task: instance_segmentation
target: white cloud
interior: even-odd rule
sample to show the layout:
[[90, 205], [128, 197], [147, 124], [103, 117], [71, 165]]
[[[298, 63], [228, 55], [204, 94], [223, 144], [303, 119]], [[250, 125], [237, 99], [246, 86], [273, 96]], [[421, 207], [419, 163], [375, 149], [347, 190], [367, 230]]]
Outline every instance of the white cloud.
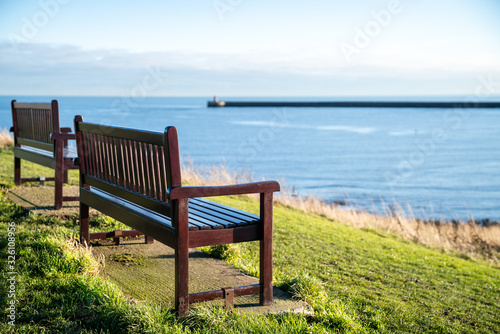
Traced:
[[[0, 43], [0, 89], [4, 94], [63, 95], [124, 95], [142, 81], [148, 70], [152, 68], [165, 74], [168, 78], [152, 95], [211, 95], [215, 93], [229, 95], [288, 95], [307, 96], [378, 95], [467, 94], [475, 87], [478, 71], [476, 67], [467, 68], [458, 62], [454, 65], [454, 71], [440, 63], [434, 63], [426, 67], [412, 62], [403, 61], [396, 56], [388, 64], [375, 58], [363, 60], [350, 65], [337, 61], [326, 54], [319, 55], [307, 51], [288, 52], [233, 54], [158, 52], [132, 53], [124, 50], [84, 49], [69, 45], [23, 44], [16, 53], [8, 43]], [[479, 54], [476, 60], [482, 64], [492, 63], [491, 56]], [[396, 50], [387, 50], [385, 54], [389, 57]]]

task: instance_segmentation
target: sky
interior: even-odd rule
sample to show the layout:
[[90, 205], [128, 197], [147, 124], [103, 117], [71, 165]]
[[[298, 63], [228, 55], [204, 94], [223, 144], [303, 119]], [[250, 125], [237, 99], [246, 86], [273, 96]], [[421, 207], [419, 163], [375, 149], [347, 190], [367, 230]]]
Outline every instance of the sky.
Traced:
[[101, 1], [89, 0], [0, 0], [0, 95], [121, 96], [140, 94], [147, 96], [325, 96], [392, 96], [473, 95], [482, 80], [491, 82], [489, 93], [500, 95], [500, 0], [361, 0], [349, 2], [336, 0], [296, 1], [230, 0], [150, 1], [116, 0]]

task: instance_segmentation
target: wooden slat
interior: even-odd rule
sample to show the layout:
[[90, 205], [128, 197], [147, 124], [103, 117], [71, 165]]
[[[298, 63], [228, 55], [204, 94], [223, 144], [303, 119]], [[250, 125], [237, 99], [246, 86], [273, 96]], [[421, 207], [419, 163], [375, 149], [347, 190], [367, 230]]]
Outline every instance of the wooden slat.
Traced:
[[144, 177], [142, 161], [142, 147], [141, 143], [134, 141], [135, 155], [135, 167], [137, 170], [137, 192], [141, 194], [145, 194]]
[[116, 181], [114, 167], [113, 146], [112, 148], [111, 138], [107, 136], [103, 136], [104, 141], [106, 144], [106, 156], [107, 160], [109, 177], [108, 182], [109, 182], [116, 185]]
[[205, 207], [198, 206], [195, 204], [191, 204], [190, 208], [194, 214], [200, 215], [210, 220], [222, 220], [228, 223], [227, 224], [226, 227], [237, 225], [243, 225], [255, 223], [259, 221], [259, 219], [241, 219], [216, 211], [210, 209]]
[[[78, 131], [77, 137], [77, 148], [82, 152], [92, 152], [91, 145], [90, 134], [84, 133]], [[86, 164], [85, 172], [81, 171], [82, 174], [86, 174], [95, 175], [95, 171], [92, 159], [93, 161], [94, 154], [87, 154], [84, 156], [82, 156]], [[82, 138], [81, 142], [78, 138]]]
[[[224, 299], [224, 294], [222, 289], [219, 290], [215, 290], [203, 292], [193, 293], [189, 294], [189, 304], [197, 303], [202, 302], [213, 300]], [[235, 297], [247, 295], [258, 294], [261, 288], [260, 284], [254, 284], [256, 285], [251, 285], [238, 287], [234, 287], [234, 295]]]
[[221, 229], [225, 228], [225, 226], [212, 221], [197, 215], [193, 211], [189, 211], [189, 218], [190, 224], [192, 221], [193, 225], [201, 226], [200, 227], [200, 229], [204, 230], [213, 229]]
[[54, 152], [54, 145], [51, 143], [46, 143], [20, 137], [17, 138], [17, 143], [21, 145], [23, 145], [35, 147], [46, 151], [53, 152]]
[[113, 179], [112, 177], [112, 179], [114, 184], [121, 186], [120, 184], [118, 167], [117, 154], [116, 146], [114, 140], [115, 138], [111, 137], [107, 137], [109, 143], [110, 149], [111, 163], [112, 169], [111, 167]]
[[[100, 239], [112, 238], [116, 236], [114, 231], [110, 231], [108, 232], [102, 232], [90, 233], [90, 238], [91, 240]], [[144, 235], [143, 234], [143, 233], [137, 230], [128, 230], [124, 231], [121, 231], [123, 237], [138, 236]]]
[[151, 181], [152, 175], [152, 170], [150, 166], [149, 160], [150, 152], [146, 143], [141, 144], [142, 148], [143, 158], [142, 162], [144, 173], [145, 185], [146, 189], [145, 194], [147, 196], [152, 197], [152, 186]]
[[116, 184], [116, 181], [114, 167], [113, 161], [114, 162], [113, 154], [113, 150], [111, 142], [111, 138], [107, 136], [103, 136], [104, 142], [105, 142], [106, 152], [106, 157], [108, 169], [108, 182], [113, 183], [111, 184]]
[[147, 145], [148, 157], [148, 166], [150, 182], [151, 193], [150, 194], [151, 197], [156, 198], [157, 189], [156, 188], [155, 179], [154, 160], [154, 156], [153, 158], [154, 153], [152, 145]]
[[33, 162], [47, 167], [53, 168], [55, 159], [52, 155], [43, 155], [38, 152], [31, 150], [24, 149], [23, 147], [14, 147], [14, 156], [18, 158]]
[[205, 246], [225, 244], [259, 240], [261, 234], [259, 230], [259, 225], [249, 225], [245, 226], [226, 229], [218, 229], [189, 231], [189, 248]]
[[[95, 137], [95, 135], [90, 133], [85, 133], [86, 136], [88, 136], [89, 143], [89, 147], [83, 149], [86, 149], [81, 153], [89, 158], [90, 158], [93, 170], [92, 176], [100, 178], [100, 165], [99, 167], [97, 156], [98, 158], [98, 149]], [[82, 133], [83, 135], [83, 132], [79, 132]]]
[[131, 190], [135, 192], [140, 192], [137, 188], [137, 184], [138, 180], [136, 173], [137, 170], [135, 166], [136, 166], [135, 159], [135, 151], [133, 148], [133, 142], [129, 140], [127, 140], [127, 144], [129, 157], [130, 175], [130, 181], [132, 182], [132, 186]]
[[207, 208], [214, 211], [219, 212], [239, 219], [246, 220], [259, 220], [259, 216], [231, 207], [225, 206], [221, 204], [214, 202], [198, 198], [193, 198], [189, 202]]
[[96, 134], [92, 134], [94, 140], [95, 152], [95, 156], [97, 171], [98, 171], [97, 176], [100, 179], [104, 179], [104, 174], [105, 176], [104, 170], [104, 166], [102, 157], [103, 157], [102, 147], [100, 139], [100, 136]]
[[112, 137], [122, 138], [145, 143], [157, 145], [163, 145], [163, 133], [139, 130], [121, 127], [109, 126], [85, 122], [80, 123], [80, 131], [98, 134], [107, 136]]
[[142, 213], [132, 207], [128, 207], [116, 202], [113, 197], [107, 198], [100, 195], [94, 189], [90, 190], [80, 188], [80, 201], [91, 207], [92, 207], [99, 211], [108, 213], [118, 220], [124, 222], [131, 227], [140, 231], [147, 235], [154, 235], [155, 239], [171, 247], [175, 247], [175, 232], [171, 225], [170, 227], [167, 221], [164, 220], [150, 212], [146, 211]]
[[104, 181], [105, 176], [104, 161], [103, 157], [104, 155], [103, 150], [103, 146], [101, 140], [100, 135], [94, 134], [94, 137], [96, 149], [96, 156], [95, 154], [98, 171], [98, 175], [99, 179], [103, 179]]
[[234, 225], [238, 225], [237, 222], [229, 221], [219, 216], [214, 215], [209, 212], [204, 212], [199, 210], [195, 207], [190, 207], [192, 214], [205, 219], [214, 223], [216, 223], [223, 226], [224, 227], [229, 227]]
[[155, 194], [154, 198], [161, 201], [162, 199], [162, 190], [159, 173], [160, 175], [160, 170], [158, 154], [158, 147], [159, 146], [155, 145], [152, 148], [153, 158], [152, 162], [153, 166], [153, 170], [155, 171], [154, 179], [155, 187]]
[[128, 156], [127, 151], [127, 147], [126, 140], [119, 138], [121, 139], [118, 139], [119, 143], [120, 151], [119, 155], [123, 164], [122, 175], [123, 185], [121, 185], [127, 189], [131, 190], [130, 179], [130, 168]]
[[20, 109], [51, 109], [51, 103], [28, 103], [18, 102], [14, 102], [14, 107]]
[[[81, 158], [80, 161], [80, 165], [83, 166], [83, 171], [80, 172], [82, 173], [88, 173], [92, 174], [92, 171], [90, 167], [89, 166], [89, 157], [87, 156], [88, 157], [83, 157], [83, 162]], [[87, 140], [85, 134], [81, 133], [79, 133], [80, 138], [79, 136], [80, 145], [82, 145], [85, 147], [87, 147]]]
[[102, 190], [110, 194], [115, 194], [120, 197], [128, 201], [136, 203], [145, 207], [151, 210], [156, 211], [163, 215], [170, 216], [170, 208], [169, 204], [152, 199], [141, 194], [137, 193], [131, 191], [103, 181], [95, 178], [90, 175], [85, 176], [83, 181], [84, 183]]
[[[94, 162], [95, 158], [95, 153], [91, 153], [93, 154], [87, 154], [84, 158], [88, 165], [87, 173], [91, 175], [95, 175], [96, 171]], [[95, 151], [91, 148], [93, 143], [92, 142], [90, 138], [90, 134], [79, 132], [83, 137], [84, 138], [85, 138], [83, 143], [84, 147], [85, 152], [93, 152]]]
[[126, 184], [125, 186], [124, 170], [126, 167], [126, 160], [123, 159], [122, 152], [122, 147], [118, 138], [113, 138], [114, 145], [115, 149], [115, 161], [117, 176], [117, 185], [127, 189]]
[[103, 170], [104, 174], [103, 180], [110, 183], [112, 182], [111, 179], [110, 174], [109, 161], [110, 161], [108, 149], [106, 141], [104, 135], [99, 135], [102, 149], [102, 157], [101, 157], [103, 165]]
[[167, 202], [167, 188], [166, 175], [166, 171], [164, 155], [164, 147], [162, 146], [160, 147], [159, 156], [159, 163], [160, 167], [159, 171], [162, 194], [161, 200], [165, 202]]

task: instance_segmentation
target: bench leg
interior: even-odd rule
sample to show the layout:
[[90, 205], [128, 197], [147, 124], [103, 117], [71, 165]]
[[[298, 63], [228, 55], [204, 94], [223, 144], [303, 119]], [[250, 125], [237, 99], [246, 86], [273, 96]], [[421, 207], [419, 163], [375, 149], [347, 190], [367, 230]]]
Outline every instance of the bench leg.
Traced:
[[189, 249], [186, 247], [178, 247], [175, 253], [175, 295], [176, 309], [181, 317], [187, 315], [189, 306], [188, 285], [189, 266], [188, 262], [189, 258]]
[[89, 245], [90, 243], [89, 222], [89, 208], [86, 204], [80, 203], [80, 243], [83, 245]]
[[15, 185], [21, 185], [21, 159], [16, 157], [14, 159], [14, 177]]
[[62, 208], [63, 198], [63, 185], [64, 171], [62, 167], [62, 166], [57, 165], [59, 166], [56, 166], [55, 177], [55, 209], [57, 210]]
[[147, 235], [145, 235], [145, 243], [148, 244], [153, 244], [154, 242], [154, 238]]
[[177, 243], [175, 251], [175, 306], [180, 317], [187, 315], [189, 306], [189, 293], [188, 289], [189, 275], [189, 249], [188, 220], [188, 201], [183, 199], [178, 201], [177, 211], [174, 215], [174, 225], [176, 228], [176, 233]]
[[272, 258], [273, 249], [272, 224], [272, 193], [265, 193], [260, 195], [260, 208], [261, 218], [263, 225], [263, 238], [260, 242], [260, 283], [261, 287], [260, 300], [261, 305], [268, 305], [272, 304], [273, 298], [273, 287], [272, 283], [273, 275], [272, 271], [273, 267]]

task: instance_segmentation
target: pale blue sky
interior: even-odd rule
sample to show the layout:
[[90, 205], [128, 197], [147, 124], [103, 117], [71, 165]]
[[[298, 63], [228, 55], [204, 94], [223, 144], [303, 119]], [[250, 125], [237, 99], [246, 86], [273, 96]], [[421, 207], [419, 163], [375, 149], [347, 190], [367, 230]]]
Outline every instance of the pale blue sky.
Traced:
[[298, 95], [306, 96], [409, 95], [472, 95], [478, 84], [478, 77], [495, 76], [500, 82], [500, 1], [496, 0], [421, 0], [301, 1], [224, 0], [158, 1], [108, 1], [50, 0], [32, 1], [0, 0], [0, 95], [127, 95], [153, 73], [157, 73], [157, 85], [146, 85], [148, 96], [208, 96], [216, 93], [223, 96]]

